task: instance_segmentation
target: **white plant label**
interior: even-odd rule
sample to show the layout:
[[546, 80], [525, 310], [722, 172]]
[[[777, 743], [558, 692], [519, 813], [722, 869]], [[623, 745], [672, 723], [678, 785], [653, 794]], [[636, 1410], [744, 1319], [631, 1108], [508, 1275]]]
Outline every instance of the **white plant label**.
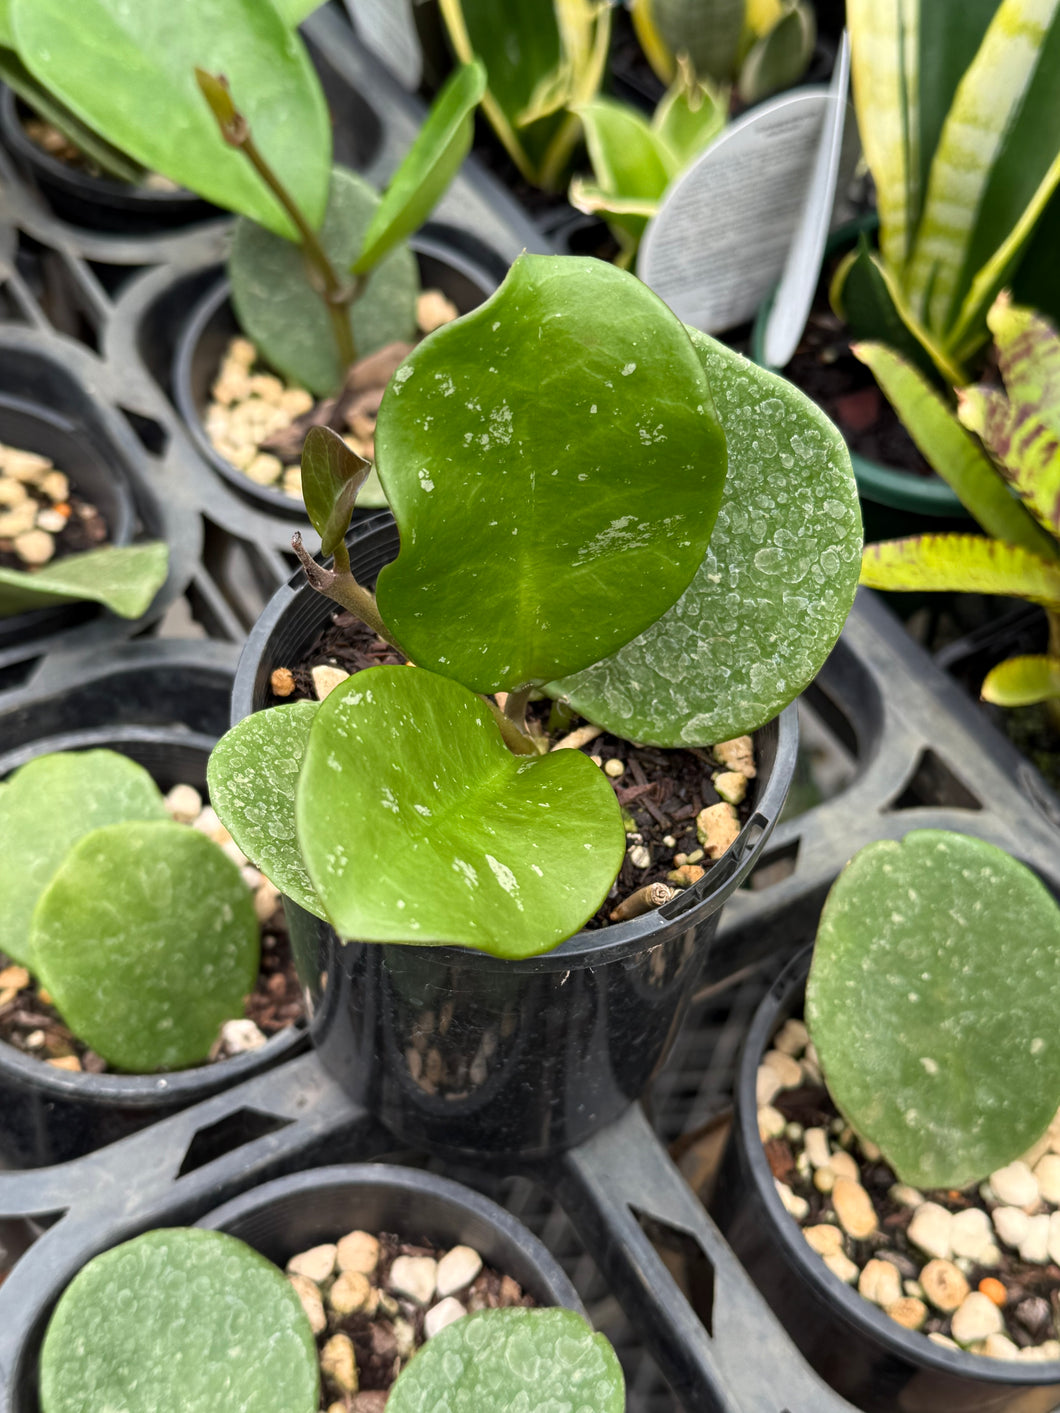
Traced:
[[[730, 126], [670, 187], [643, 237], [636, 272], [684, 322], [712, 334], [750, 320], [782, 273], [813, 175], [822, 122], [830, 106], [827, 88], [807, 87], [760, 105]], [[837, 189], [843, 192], [852, 175], [858, 152], [854, 121], [847, 122]]]
[[359, 36], [368, 49], [385, 64], [395, 78], [409, 91], [417, 91], [422, 79], [422, 52], [413, 15], [413, 0], [346, 0], [347, 9]]

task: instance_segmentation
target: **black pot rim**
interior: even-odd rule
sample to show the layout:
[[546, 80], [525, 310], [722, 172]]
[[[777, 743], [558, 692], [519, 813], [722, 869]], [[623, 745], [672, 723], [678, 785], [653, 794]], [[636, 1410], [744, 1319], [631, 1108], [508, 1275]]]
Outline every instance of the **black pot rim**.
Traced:
[[756, 1011], [744, 1043], [739, 1070], [736, 1103], [736, 1130], [760, 1198], [772, 1218], [775, 1238], [782, 1244], [786, 1257], [821, 1300], [831, 1303], [844, 1321], [884, 1346], [892, 1356], [946, 1375], [957, 1375], [1002, 1386], [1025, 1386], [1033, 1388], [1060, 1382], [1060, 1360], [1027, 1362], [995, 1359], [961, 1350], [948, 1350], [917, 1331], [906, 1331], [871, 1302], [833, 1275], [808, 1245], [797, 1222], [782, 1206], [758, 1131], [755, 1081], [759, 1060], [769, 1046], [779, 1015], [797, 991], [804, 989], [813, 953], [812, 945], [798, 953], [780, 975]]

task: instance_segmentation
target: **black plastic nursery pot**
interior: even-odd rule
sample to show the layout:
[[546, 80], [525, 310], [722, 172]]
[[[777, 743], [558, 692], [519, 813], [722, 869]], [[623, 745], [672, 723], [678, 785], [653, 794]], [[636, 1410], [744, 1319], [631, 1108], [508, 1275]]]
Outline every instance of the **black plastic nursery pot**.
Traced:
[[[795, 766], [798, 732], [794, 706], [756, 733], [759, 790], [753, 814], [729, 852], [697, 884], [649, 916], [578, 934], [548, 954], [514, 963], [462, 948], [340, 943], [330, 928], [287, 902], [291, 942], [311, 1009], [311, 1035], [325, 1066], [402, 1141], [443, 1154], [533, 1159], [579, 1143], [616, 1118], [640, 1095], [665, 1060], [706, 959], [724, 902], [753, 868], [783, 807]], [[233, 697], [233, 720], [269, 705], [271, 671], [298, 662], [330, 615], [333, 605], [303, 584], [300, 573], [275, 595], [250, 636], [239, 666]], [[398, 550], [397, 530], [388, 517], [377, 517], [353, 532], [348, 541], [354, 573], [368, 584]]]
[[804, 1239], [802, 1230], [781, 1204], [758, 1131], [755, 1086], [757, 1068], [777, 1029], [789, 1016], [801, 1014], [813, 948], [799, 952], [774, 984], [757, 1011], [745, 1041], [737, 1079], [734, 1122], [711, 1209], [724, 1235], [809, 1362], [838, 1392], [867, 1413], [1048, 1413], [1060, 1404], [1060, 1363], [1002, 1360], [940, 1347], [919, 1332], [906, 1330], [830, 1272]]

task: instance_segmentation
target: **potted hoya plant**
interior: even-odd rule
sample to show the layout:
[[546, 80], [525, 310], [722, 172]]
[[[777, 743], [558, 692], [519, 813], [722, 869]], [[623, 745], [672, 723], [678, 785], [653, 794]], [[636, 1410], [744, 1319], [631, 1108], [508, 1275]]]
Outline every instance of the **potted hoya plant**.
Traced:
[[[344, 538], [357, 486], [369, 469], [323, 429], [308, 437], [302, 467], [309, 511], [334, 568], [303, 558], [308, 582], [281, 591], [250, 638], [236, 683], [235, 725], [210, 758], [210, 799], [241, 848], [284, 892], [322, 1056], [407, 1138], [454, 1150], [536, 1153], [579, 1140], [638, 1096], [661, 1060], [701, 967], [722, 901], [747, 873], [775, 820], [794, 765], [791, 702], [831, 650], [852, 601], [861, 541], [856, 495], [842, 438], [799, 392], [681, 323], [636, 278], [599, 261], [523, 255], [487, 304], [429, 336], [398, 369], [380, 408], [375, 465], [395, 518]], [[315, 699], [274, 705], [308, 666], [321, 629], [332, 643], [351, 631], [377, 666], [351, 676], [316, 658]]]

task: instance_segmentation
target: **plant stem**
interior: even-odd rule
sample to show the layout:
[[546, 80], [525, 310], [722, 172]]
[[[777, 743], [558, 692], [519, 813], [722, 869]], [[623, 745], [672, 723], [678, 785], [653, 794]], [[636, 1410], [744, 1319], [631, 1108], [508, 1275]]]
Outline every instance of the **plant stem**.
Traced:
[[526, 735], [526, 711], [534, 685], [528, 683], [509, 693], [504, 706], [504, 716], [519, 729], [522, 734]]
[[537, 747], [531, 738], [520, 729], [493, 700], [488, 697], [484, 699], [492, 711], [505, 743], [515, 755], [531, 755], [539, 753]]
[[358, 617], [384, 641], [400, 651], [401, 647], [394, 640], [378, 611], [374, 595], [358, 583], [349, 568], [348, 554], [345, 554], [346, 568], [338, 571], [328, 570], [316, 562], [305, 549], [300, 534], [296, 533], [292, 539], [292, 547], [302, 566], [309, 584], [314, 590], [331, 599]]

